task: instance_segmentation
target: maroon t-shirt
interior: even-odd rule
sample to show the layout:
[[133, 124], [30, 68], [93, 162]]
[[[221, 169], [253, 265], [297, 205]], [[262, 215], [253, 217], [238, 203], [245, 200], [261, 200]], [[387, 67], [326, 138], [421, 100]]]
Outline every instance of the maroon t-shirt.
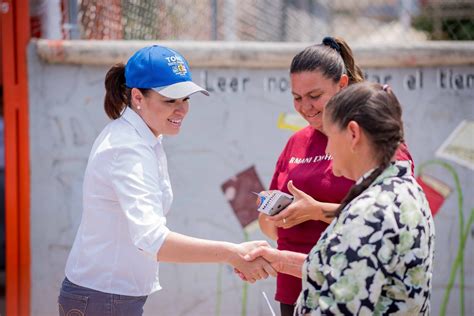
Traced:
[[[340, 203], [347, 193], [354, 182], [343, 177], [335, 177], [332, 172], [332, 157], [326, 154], [327, 137], [316, 129], [309, 126], [293, 134], [287, 143], [277, 162], [274, 174], [270, 186], [271, 190], [278, 190], [288, 193], [287, 182], [292, 179], [295, 186], [315, 199], [322, 202]], [[328, 225], [324, 222], [310, 220], [287, 229], [278, 228], [278, 249], [294, 251], [307, 254], [314, 246]], [[285, 274], [278, 274], [277, 281], [277, 288], [275, 299], [284, 304], [295, 304], [302, 287], [301, 279]], [[397, 160], [413, 160], [403, 144], [397, 152]]]

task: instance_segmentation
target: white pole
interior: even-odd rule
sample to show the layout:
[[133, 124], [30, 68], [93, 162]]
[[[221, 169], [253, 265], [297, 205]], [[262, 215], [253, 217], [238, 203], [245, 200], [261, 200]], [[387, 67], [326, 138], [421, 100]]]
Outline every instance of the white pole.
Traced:
[[228, 1], [224, 1], [224, 24], [223, 22], [224, 30], [224, 37], [225, 41], [234, 41], [238, 40], [236, 30], [236, 12], [237, 8], [235, 0], [226, 0]]
[[41, 15], [42, 33], [42, 37], [48, 39], [62, 39], [61, 24], [61, 15], [60, 0], [42, 0], [40, 5]]
[[400, 4], [400, 8], [399, 19], [404, 31], [408, 31], [411, 27], [411, 15], [413, 12], [413, 0], [401, 0]]

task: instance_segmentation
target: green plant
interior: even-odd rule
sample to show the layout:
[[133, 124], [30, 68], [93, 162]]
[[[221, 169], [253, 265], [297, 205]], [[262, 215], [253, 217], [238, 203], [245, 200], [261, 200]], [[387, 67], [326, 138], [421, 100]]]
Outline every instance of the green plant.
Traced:
[[426, 167], [435, 165], [441, 167], [447, 171], [452, 175], [454, 181], [458, 199], [459, 230], [459, 240], [457, 254], [451, 267], [450, 276], [445, 292], [440, 310], [440, 315], [445, 316], [450, 294], [453, 287], [458, 269], [460, 270], [459, 278], [460, 286], [459, 285], [460, 293], [460, 300], [461, 316], [465, 316], [465, 307], [464, 300], [465, 302], [464, 283], [464, 252], [469, 230], [474, 221], [474, 209], [472, 209], [466, 225], [464, 220], [463, 203], [464, 202], [463, 193], [458, 174], [452, 165], [442, 160], [429, 160], [420, 165], [419, 174], [422, 174]]
[[[474, 40], [474, 18], [469, 18], [461, 17], [463, 18], [445, 17], [441, 16], [437, 17], [424, 13], [412, 19], [412, 26], [416, 29], [426, 32], [431, 40]], [[436, 29], [436, 23], [439, 23], [440, 28], [438, 32]]]

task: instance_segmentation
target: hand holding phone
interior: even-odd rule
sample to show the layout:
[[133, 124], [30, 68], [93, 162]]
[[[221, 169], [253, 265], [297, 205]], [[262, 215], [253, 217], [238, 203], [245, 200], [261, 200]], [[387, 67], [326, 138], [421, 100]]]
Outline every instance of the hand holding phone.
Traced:
[[261, 212], [270, 216], [277, 214], [287, 207], [293, 200], [293, 196], [277, 190], [270, 191], [265, 191], [261, 193], [256, 193], [259, 197], [259, 204], [257, 210]]

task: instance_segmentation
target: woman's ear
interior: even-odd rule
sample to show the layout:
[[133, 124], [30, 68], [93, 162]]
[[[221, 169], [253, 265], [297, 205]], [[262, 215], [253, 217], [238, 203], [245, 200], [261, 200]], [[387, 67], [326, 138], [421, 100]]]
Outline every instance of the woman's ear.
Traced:
[[132, 88], [131, 93], [131, 102], [133, 107], [139, 109], [141, 107], [144, 97], [142, 93], [139, 89], [135, 88]]
[[349, 80], [348, 76], [346, 74], [342, 74], [338, 84], [340, 89], [343, 89], [348, 86]]
[[348, 136], [350, 139], [350, 147], [352, 152], [356, 152], [359, 145], [360, 145], [362, 133], [361, 129], [359, 125], [356, 121], [350, 121], [347, 126], [347, 130]]

